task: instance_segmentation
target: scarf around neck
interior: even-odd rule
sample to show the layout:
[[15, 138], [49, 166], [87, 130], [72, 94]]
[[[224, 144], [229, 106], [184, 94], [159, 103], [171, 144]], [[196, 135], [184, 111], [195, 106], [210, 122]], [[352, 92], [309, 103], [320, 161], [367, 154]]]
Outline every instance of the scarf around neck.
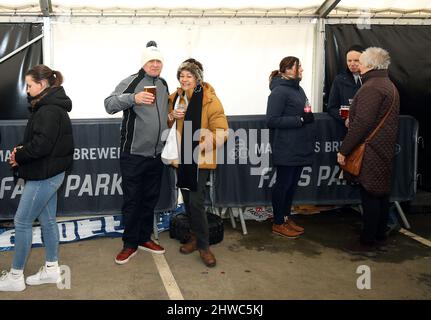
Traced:
[[[198, 159], [193, 159], [193, 154], [196, 149], [199, 155], [199, 140], [194, 142], [193, 137], [195, 132], [201, 129], [201, 123], [203, 99], [203, 87], [199, 84], [195, 89], [188, 104], [184, 119], [184, 123], [181, 134], [181, 143], [179, 163], [177, 174], [178, 178], [177, 185], [178, 188], [187, 189], [191, 191], [197, 191], [198, 179]], [[191, 125], [191, 135], [189, 130], [185, 131], [186, 127], [190, 128]], [[178, 97], [178, 92], [175, 99], [175, 101]], [[187, 94], [185, 91], [183, 94]]]

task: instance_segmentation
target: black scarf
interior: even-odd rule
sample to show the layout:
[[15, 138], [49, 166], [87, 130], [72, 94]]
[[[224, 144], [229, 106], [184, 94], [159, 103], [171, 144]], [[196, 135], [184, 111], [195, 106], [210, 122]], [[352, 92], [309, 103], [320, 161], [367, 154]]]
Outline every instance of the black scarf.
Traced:
[[[193, 154], [196, 149], [200, 155], [199, 145], [199, 141], [193, 141], [192, 137], [196, 131], [201, 129], [202, 106], [203, 102], [203, 89], [201, 85], [198, 85], [195, 89], [189, 102], [184, 119], [184, 123], [181, 135], [181, 142], [180, 159], [177, 174], [178, 177], [177, 186], [179, 188], [187, 189], [191, 191], [197, 191], [198, 179], [198, 163], [193, 158]], [[189, 131], [185, 137], [184, 131], [186, 123], [192, 126], [192, 134], [191, 137]], [[178, 97], [178, 93], [175, 99], [175, 101]]]

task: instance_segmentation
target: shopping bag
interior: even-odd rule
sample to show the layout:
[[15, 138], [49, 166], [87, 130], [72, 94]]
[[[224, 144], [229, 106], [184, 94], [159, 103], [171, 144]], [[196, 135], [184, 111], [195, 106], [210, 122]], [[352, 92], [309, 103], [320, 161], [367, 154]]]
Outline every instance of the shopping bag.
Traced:
[[177, 129], [175, 121], [174, 123], [170, 130], [164, 147], [162, 151], [161, 157], [163, 162], [166, 164], [171, 164], [173, 161], [178, 160], [179, 156], [178, 149], [176, 133]]

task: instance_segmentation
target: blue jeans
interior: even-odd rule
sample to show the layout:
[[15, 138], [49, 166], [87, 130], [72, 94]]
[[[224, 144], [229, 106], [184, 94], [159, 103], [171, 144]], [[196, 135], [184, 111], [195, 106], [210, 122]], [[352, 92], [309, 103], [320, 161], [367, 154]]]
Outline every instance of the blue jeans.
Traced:
[[15, 228], [15, 254], [13, 259], [12, 268], [19, 270], [23, 270], [29, 253], [31, 248], [33, 231], [31, 226], [36, 219], [41, 223], [43, 240], [46, 250], [46, 261], [51, 262], [58, 261], [58, 255], [59, 235], [56, 221], [57, 203], [57, 192], [63, 181], [65, 176], [64, 172], [55, 176], [44, 180], [34, 181], [27, 181], [24, 188], [14, 220]]

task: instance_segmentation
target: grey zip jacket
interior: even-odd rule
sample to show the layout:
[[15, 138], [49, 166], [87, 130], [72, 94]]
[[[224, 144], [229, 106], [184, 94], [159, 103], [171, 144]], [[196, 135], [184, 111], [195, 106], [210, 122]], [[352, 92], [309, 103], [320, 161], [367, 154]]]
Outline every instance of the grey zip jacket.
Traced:
[[[129, 86], [139, 74], [134, 74], [125, 79], [116, 87], [114, 92], [105, 99], [104, 103], [107, 113], [114, 114], [123, 110], [123, 116], [121, 128], [121, 152], [148, 157], [157, 157], [162, 151], [164, 143], [161, 139], [163, 131], [167, 129], [168, 109], [168, 88], [165, 80], [158, 77], [154, 78], [146, 74], [143, 78], [136, 86], [134, 93], [124, 93]], [[143, 91], [144, 86], [157, 86], [156, 100], [152, 105], [136, 104], [134, 98], [136, 93]]]

